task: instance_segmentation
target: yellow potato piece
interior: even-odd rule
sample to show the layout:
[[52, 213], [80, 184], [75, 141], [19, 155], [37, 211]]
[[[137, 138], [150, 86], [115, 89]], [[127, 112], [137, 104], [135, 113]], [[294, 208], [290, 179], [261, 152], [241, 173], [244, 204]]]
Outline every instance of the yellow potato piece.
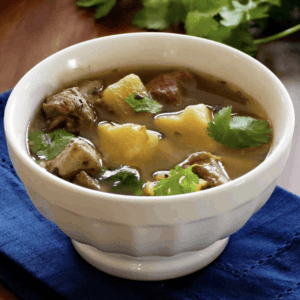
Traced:
[[210, 110], [203, 104], [189, 106], [180, 114], [175, 115], [161, 116], [155, 120], [155, 124], [161, 132], [171, 137], [177, 138], [182, 140], [185, 144], [194, 146], [205, 147], [205, 149], [210, 150], [215, 147], [216, 143], [208, 134], [209, 133], [207, 129], [209, 121], [212, 121], [212, 115]]
[[125, 98], [126, 98], [133, 94], [138, 94], [142, 96], [146, 96], [150, 97], [150, 96], [141, 80], [136, 74], [131, 74], [126, 76], [117, 82], [109, 86], [103, 91], [102, 98], [102, 103], [106, 106], [108, 110], [113, 111], [117, 115], [123, 117], [134, 116], [132, 115], [136, 114], [129, 104], [125, 102]]
[[151, 159], [152, 156], [159, 144], [159, 136], [153, 132], [146, 130], [145, 126], [131, 124], [117, 125], [113, 125], [106, 123], [98, 125], [98, 135], [99, 135], [101, 151], [104, 157], [117, 164], [126, 165], [133, 167], [140, 167], [144, 165], [146, 161]]

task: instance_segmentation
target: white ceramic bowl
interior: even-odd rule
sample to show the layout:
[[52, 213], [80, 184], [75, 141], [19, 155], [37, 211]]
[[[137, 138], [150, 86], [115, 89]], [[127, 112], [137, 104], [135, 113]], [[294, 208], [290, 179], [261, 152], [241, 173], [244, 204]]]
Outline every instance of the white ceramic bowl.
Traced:
[[[204, 39], [181, 35], [160, 33], [135, 33], [107, 37], [91, 40], [65, 49], [44, 60], [27, 73], [15, 87], [7, 103], [4, 122], [9, 153], [13, 164], [35, 206], [47, 218], [55, 222], [73, 241], [75, 247], [84, 258], [98, 268], [114, 275], [135, 279], [153, 280], [177, 277], [194, 271], [206, 265], [218, 256], [226, 245], [227, 239], [219, 240], [232, 234], [242, 227], [252, 215], [268, 200], [276, 185], [276, 181], [287, 160], [291, 145], [294, 126], [294, 112], [291, 100], [286, 90], [278, 78], [259, 62], [239, 51], [224, 45]], [[127, 196], [106, 193], [85, 189], [56, 177], [37, 165], [28, 155], [26, 147], [26, 130], [35, 110], [44, 98], [68, 82], [102, 71], [131, 66], [162, 66], [183, 67], [204, 72], [233, 83], [256, 98], [266, 111], [272, 123], [274, 136], [271, 153], [264, 162], [247, 174], [224, 185], [199, 192], [181, 195], [162, 197], [149, 197]]]

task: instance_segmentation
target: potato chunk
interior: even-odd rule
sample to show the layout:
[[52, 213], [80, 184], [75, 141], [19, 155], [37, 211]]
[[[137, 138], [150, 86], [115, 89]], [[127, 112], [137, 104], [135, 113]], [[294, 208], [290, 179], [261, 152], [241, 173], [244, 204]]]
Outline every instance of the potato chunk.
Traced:
[[210, 110], [203, 104], [202, 104], [188, 106], [181, 114], [174, 115], [160, 116], [155, 120], [155, 124], [158, 128], [160, 130], [167, 135], [181, 140], [188, 145], [203, 147], [210, 150], [214, 147], [216, 143], [208, 134], [208, 129], [207, 131], [208, 124], [212, 119], [212, 115]]
[[142, 166], [145, 162], [151, 158], [159, 143], [159, 136], [153, 132], [146, 130], [145, 126], [131, 124], [117, 125], [114, 126], [110, 124], [106, 123], [104, 124], [100, 124], [98, 128], [98, 133], [100, 140], [101, 151], [104, 157], [117, 164], [126, 165], [134, 167]]
[[142, 96], [146, 96], [151, 97], [141, 80], [137, 75], [131, 74], [126, 76], [117, 82], [109, 86], [103, 91], [102, 98], [100, 103], [103, 107], [117, 115], [123, 118], [136, 114], [129, 104], [125, 102], [125, 98], [126, 98], [133, 94], [138, 94]]

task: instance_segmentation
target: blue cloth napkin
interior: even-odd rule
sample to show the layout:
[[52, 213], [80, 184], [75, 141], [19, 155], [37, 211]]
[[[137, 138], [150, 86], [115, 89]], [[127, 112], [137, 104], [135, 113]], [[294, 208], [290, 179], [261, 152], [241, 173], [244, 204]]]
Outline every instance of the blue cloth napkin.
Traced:
[[[54, 224], [43, 217], [34, 207], [13, 168], [8, 155], [3, 127], [3, 122], [1, 122], [0, 135], [0, 185], [0, 282], [22, 299], [112, 299], [116, 300], [159, 299], [186, 299], [190, 300], [215, 299], [300, 299], [300, 198], [278, 187], [264, 207], [251, 218], [243, 228], [233, 235], [223, 253], [209, 266], [193, 274], [177, 279], [155, 282], [142, 282], [126, 280], [108, 275], [94, 268], [81, 258], [74, 249], [69, 238]], [[7, 91], [0, 95], [0, 112], [2, 120], [5, 105], [11, 91]]]

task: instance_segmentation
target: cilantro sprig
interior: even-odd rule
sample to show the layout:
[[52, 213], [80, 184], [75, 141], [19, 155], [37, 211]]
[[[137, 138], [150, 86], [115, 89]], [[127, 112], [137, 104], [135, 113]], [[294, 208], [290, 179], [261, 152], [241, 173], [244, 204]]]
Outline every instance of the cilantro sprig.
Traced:
[[141, 96], [136, 94], [133, 94], [126, 98], [125, 97], [125, 102], [129, 104], [136, 113], [146, 112], [157, 113], [161, 111], [162, 105], [156, 101], [146, 96], [144, 97]]
[[[250, 31], [252, 23], [261, 24], [265, 24], [272, 17], [277, 20], [283, 15], [288, 16], [286, 9], [295, 7], [293, 0], [190, 0], [142, 0], [143, 8], [135, 16], [131, 22], [138, 27], [154, 30], [164, 30], [174, 23], [183, 23], [185, 28], [186, 34], [205, 38], [220, 42], [236, 48], [254, 57], [257, 51], [257, 45], [263, 43], [286, 36], [300, 29], [300, 24], [297, 24], [293, 27], [270, 37], [254, 40], [253, 36]], [[77, 5], [84, 7], [96, 6], [95, 16], [97, 19], [107, 15], [116, 4], [117, 0], [78, 0]]]
[[235, 116], [231, 117], [232, 109], [231, 107], [225, 107], [214, 115], [212, 122], [209, 122], [208, 127], [209, 135], [216, 141], [230, 148], [238, 149], [246, 147], [256, 147], [263, 143], [267, 143], [269, 140], [272, 132], [267, 121], [258, 120], [251, 117]]
[[110, 181], [114, 181], [114, 186], [112, 188], [113, 191], [118, 191], [121, 189], [125, 189], [129, 190], [132, 194], [139, 196], [142, 195], [143, 191], [143, 187], [142, 187], [145, 182], [141, 179], [137, 171], [128, 167], [122, 167], [118, 169], [112, 171], [107, 169], [106, 167], [102, 167], [101, 169], [100, 176], [100, 180]]
[[97, 19], [98, 19], [107, 15], [116, 4], [117, 1], [115, 0], [78, 0], [77, 5], [83, 7], [87, 7], [96, 6], [95, 17]]
[[170, 177], [165, 179], [161, 179], [154, 189], [154, 196], [158, 196], [175, 195], [188, 193], [195, 192], [197, 188], [196, 184], [199, 182], [199, 177], [195, 174], [192, 171], [193, 166], [188, 167], [190, 168], [183, 169], [179, 166], [175, 166], [175, 168], [170, 171]]
[[30, 147], [32, 152], [36, 154], [38, 158], [46, 159], [47, 160], [51, 160], [55, 158], [64, 148], [75, 135], [68, 132], [63, 129], [57, 129], [50, 133], [45, 133], [41, 131], [29, 133], [28, 138]]

